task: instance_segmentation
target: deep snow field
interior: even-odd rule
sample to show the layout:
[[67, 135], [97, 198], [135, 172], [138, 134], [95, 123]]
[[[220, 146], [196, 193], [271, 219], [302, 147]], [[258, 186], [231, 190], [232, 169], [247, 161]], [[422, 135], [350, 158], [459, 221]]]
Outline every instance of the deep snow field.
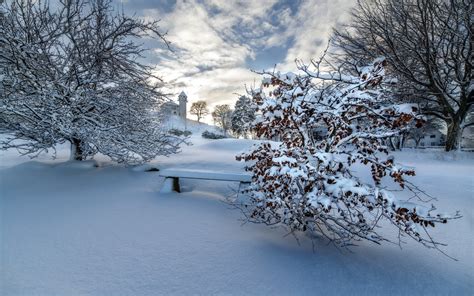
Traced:
[[[302, 235], [299, 244], [282, 229], [253, 224], [242, 224], [240, 213], [224, 202], [239, 186], [235, 183], [181, 179], [183, 193], [158, 194], [162, 181], [156, 172], [144, 172], [147, 167], [189, 167], [220, 171], [241, 171], [244, 164], [234, 161], [235, 154], [248, 148], [253, 141], [232, 139], [218, 140], [203, 140], [198, 134], [192, 138], [193, 146], [184, 147], [182, 153], [168, 158], [159, 158], [151, 165], [132, 168], [114, 165], [99, 157], [99, 168], [89, 162], [78, 164], [67, 162], [68, 147], [58, 147], [58, 157], [53, 161], [47, 154], [34, 161], [21, 157], [14, 151], [0, 151], [0, 242], [1, 254], [0, 277], [0, 295], [217, 295], [474, 295], [474, 234], [473, 230], [474, 168], [474, 153], [446, 153], [429, 151], [405, 151], [396, 153], [397, 161], [415, 167], [418, 175], [412, 181], [438, 198], [437, 207], [448, 213], [460, 209], [463, 218], [434, 229], [432, 233], [439, 240], [449, 244], [444, 250], [459, 261], [450, 259], [435, 250], [426, 249], [409, 240], [401, 250], [398, 245], [386, 244], [379, 246], [364, 242], [347, 253], [317, 239], [313, 252], [311, 240]], [[383, 229], [388, 236], [394, 235], [390, 229]]]

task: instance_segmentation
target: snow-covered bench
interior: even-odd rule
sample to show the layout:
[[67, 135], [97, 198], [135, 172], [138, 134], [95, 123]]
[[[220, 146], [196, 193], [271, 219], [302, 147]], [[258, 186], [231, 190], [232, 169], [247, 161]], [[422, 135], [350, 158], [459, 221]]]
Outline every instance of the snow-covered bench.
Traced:
[[165, 178], [164, 182], [160, 191], [164, 193], [175, 191], [176, 192], [180, 192], [179, 178], [198, 179], [208, 180], [223, 181], [231, 181], [243, 183], [250, 183], [252, 176], [246, 173], [232, 173], [220, 172], [205, 170], [189, 169], [177, 168], [173, 169], [172, 168], [166, 169], [160, 171], [159, 175]]

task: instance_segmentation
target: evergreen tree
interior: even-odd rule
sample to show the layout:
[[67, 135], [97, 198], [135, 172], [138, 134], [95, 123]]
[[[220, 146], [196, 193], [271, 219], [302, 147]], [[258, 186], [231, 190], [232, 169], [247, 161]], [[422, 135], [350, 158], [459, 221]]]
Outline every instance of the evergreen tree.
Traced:
[[251, 100], [246, 96], [241, 96], [236, 102], [234, 111], [231, 118], [231, 128], [234, 133], [238, 136], [243, 136], [245, 139], [250, 134], [251, 130], [251, 126], [255, 118], [255, 108]]

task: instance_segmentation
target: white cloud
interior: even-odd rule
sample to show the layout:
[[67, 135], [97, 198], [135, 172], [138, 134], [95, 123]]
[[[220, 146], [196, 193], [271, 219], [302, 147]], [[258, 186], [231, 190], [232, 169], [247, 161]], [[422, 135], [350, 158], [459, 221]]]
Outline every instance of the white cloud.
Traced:
[[[246, 68], [245, 62], [249, 57], [253, 57], [254, 53], [250, 47], [227, 38], [225, 32], [233, 31], [233, 26], [239, 21], [239, 17], [224, 12], [215, 17], [211, 17], [205, 6], [199, 4], [195, 1], [178, 1], [173, 12], [160, 16], [158, 11], [150, 10], [146, 12], [149, 17], [162, 17], [162, 26], [168, 28], [168, 38], [171, 42], [175, 52], [167, 59], [163, 59], [157, 66], [157, 72], [166, 81], [175, 86], [170, 89], [176, 93], [184, 89], [188, 95], [189, 101], [206, 100], [212, 105], [224, 102], [234, 104], [236, 92], [244, 93], [244, 84], [253, 83], [255, 75]], [[229, 7], [222, 5], [216, 1], [211, 5], [218, 5], [218, 10], [231, 11]]]
[[318, 58], [323, 52], [327, 45], [334, 27], [339, 24], [346, 22], [349, 18], [350, 9], [356, 4], [356, 0], [303, 0], [300, 4], [296, 13], [293, 16], [288, 9], [279, 14], [279, 20], [285, 29], [283, 33], [270, 36], [267, 42], [268, 46], [275, 46], [279, 44], [283, 44], [288, 41], [291, 41], [285, 60], [281, 61], [280, 68], [287, 70], [291, 70], [295, 68], [294, 59], [300, 59], [307, 61], [313, 58]]
[[294, 19], [297, 21], [294, 25], [295, 43], [289, 50], [285, 61], [286, 63], [293, 62], [295, 58], [306, 60], [318, 57], [326, 47], [333, 28], [337, 23], [347, 20], [349, 16], [349, 9], [355, 5], [355, 1], [341, 0], [323, 1], [312, 0], [308, 1], [304, 1], [300, 7], [297, 15]]
[[[182, 89], [187, 93], [190, 101], [205, 100], [211, 105], [235, 102], [236, 93], [244, 94], [246, 85], [252, 85], [258, 76], [250, 71], [246, 61], [254, 59], [258, 51], [277, 46], [289, 48], [283, 61], [274, 60], [275, 63], [280, 63], [279, 68], [289, 70], [294, 69], [294, 58], [300, 58], [307, 60], [319, 56], [326, 45], [334, 24], [347, 18], [346, 10], [354, 4], [355, 0], [348, 1], [340, 0], [303, 0], [293, 14], [289, 5], [275, 5], [277, 0], [244, 1], [210, 0], [178, 0], [171, 12], [162, 14], [158, 9], [149, 9], [144, 11], [145, 16], [154, 19], [162, 19], [162, 26], [168, 30], [168, 38], [172, 43], [174, 53], [165, 55], [157, 66], [157, 71], [171, 87], [172, 92], [179, 93]], [[155, 49], [162, 55], [161, 49]]]

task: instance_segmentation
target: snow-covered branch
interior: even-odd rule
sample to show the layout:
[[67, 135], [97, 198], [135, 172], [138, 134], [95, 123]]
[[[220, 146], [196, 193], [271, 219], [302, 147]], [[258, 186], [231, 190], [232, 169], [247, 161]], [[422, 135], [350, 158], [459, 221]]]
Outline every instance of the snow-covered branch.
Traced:
[[[451, 216], [436, 214], [433, 206], [427, 207], [423, 205], [423, 192], [406, 179], [415, 175], [414, 170], [397, 164], [384, 144], [386, 139], [396, 136], [410, 128], [420, 128], [424, 122], [415, 104], [394, 104], [382, 86], [386, 64], [385, 60], [378, 59], [363, 69], [359, 78], [339, 79], [351, 75], [342, 73], [335, 77], [299, 64], [299, 74], [267, 72], [263, 73], [262, 88], [251, 91], [252, 98], [258, 109], [259, 116], [254, 126], [258, 136], [270, 139], [277, 138], [282, 141], [278, 145], [264, 142], [254, 147], [252, 151], [239, 155], [236, 159], [249, 162], [247, 170], [253, 173], [253, 183], [246, 192], [250, 195], [250, 202], [241, 208], [249, 220], [270, 225], [281, 224], [286, 225], [290, 231], [308, 231], [320, 234], [340, 246], [347, 246], [364, 239], [378, 244], [388, 239], [377, 233], [380, 220], [388, 220], [398, 231], [428, 247], [437, 248], [441, 245], [426, 232], [430, 227], [459, 217], [458, 213]], [[419, 204], [401, 199], [395, 191], [388, 190], [383, 182], [386, 178], [399, 185], [399, 190], [408, 190], [418, 198]], [[370, 168], [371, 182], [366, 182], [354, 167], [361, 166]]]

